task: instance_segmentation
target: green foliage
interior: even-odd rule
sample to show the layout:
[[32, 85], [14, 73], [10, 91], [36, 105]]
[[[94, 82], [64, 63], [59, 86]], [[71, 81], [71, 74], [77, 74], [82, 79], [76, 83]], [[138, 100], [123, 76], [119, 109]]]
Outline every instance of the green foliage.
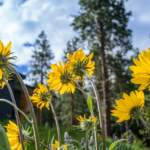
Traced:
[[149, 149], [145, 147], [142, 143], [138, 141], [139, 142], [129, 143], [124, 143], [126, 142], [122, 143], [124, 142], [118, 143], [117, 144], [114, 148], [116, 148], [112, 150], [147, 150]]
[[[147, 150], [149, 149], [145, 147], [141, 141], [137, 140], [136, 139], [133, 143], [129, 143], [127, 140], [123, 139], [117, 140], [113, 142], [111, 139], [107, 139], [107, 149], [110, 150]], [[64, 138], [65, 132], [68, 132], [70, 141], [72, 139], [73, 142], [70, 143], [74, 144], [77, 148], [78, 149], [71, 149], [71, 148], [68, 150], [86, 150], [82, 148], [82, 147], [84, 143], [80, 142], [84, 139], [85, 139], [85, 132], [80, 130], [81, 129], [73, 128], [73, 127], [69, 129], [63, 128], [61, 128], [62, 142], [63, 143], [65, 143], [65, 139]], [[41, 137], [40, 141], [43, 143], [50, 143], [53, 138], [56, 138], [57, 133], [55, 128], [50, 128], [49, 126], [45, 125], [44, 126], [40, 126], [38, 132], [39, 130], [40, 137]], [[33, 142], [29, 142], [31, 143], [28, 143], [27, 150], [34, 150], [34, 147]], [[101, 145], [101, 139], [98, 139], [98, 144], [100, 149], [98, 150], [102, 150]], [[44, 150], [43, 146], [42, 148], [41, 146], [41, 150]]]
[[110, 149], [113, 150], [148, 150], [148, 148], [144, 145], [142, 141], [138, 140], [137, 139], [132, 142], [130, 142], [126, 139], [121, 139], [113, 141], [111, 140], [113, 139], [107, 139], [107, 149], [110, 150]]
[[87, 112], [88, 112], [87, 104], [86, 103], [86, 99], [84, 95], [77, 89], [75, 93], [73, 94], [65, 94], [61, 96], [56, 100], [55, 100], [54, 104], [55, 102], [56, 113], [57, 111], [57, 115], [59, 118], [60, 123], [61, 121], [61, 125], [70, 128], [72, 124], [76, 123], [77, 122], [75, 118], [76, 118], [77, 115], [81, 115], [86, 113]]
[[0, 124], [0, 150], [10, 150], [9, 143], [4, 129]]
[[95, 40], [99, 40], [98, 33], [100, 37], [102, 34], [100, 30], [102, 26], [103, 26], [105, 34], [105, 41], [107, 45], [107, 47], [111, 48], [110, 51], [116, 46], [122, 47], [122, 51], [126, 51], [132, 47], [131, 44], [130, 38], [131, 34], [131, 30], [127, 28], [127, 26], [131, 12], [127, 12], [124, 5], [124, 1], [110, 0], [99, 0], [95, 1], [91, 0], [84, 1], [86, 0], [81, 0], [79, 1], [80, 7], [80, 14], [74, 17], [74, 20], [72, 24], [74, 30], [79, 31], [80, 35], [81, 35], [82, 39], [87, 40], [92, 43], [94, 43], [99, 42]]
[[121, 140], [117, 140], [110, 144], [112, 145], [109, 146], [109, 150], [116, 150], [116, 148], [119, 144], [120, 146], [120, 143], [126, 141], [126, 139], [119, 139]]
[[87, 101], [87, 105], [90, 112], [92, 113], [93, 111], [93, 105], [92, 96], [90, 95], [88, 95]]

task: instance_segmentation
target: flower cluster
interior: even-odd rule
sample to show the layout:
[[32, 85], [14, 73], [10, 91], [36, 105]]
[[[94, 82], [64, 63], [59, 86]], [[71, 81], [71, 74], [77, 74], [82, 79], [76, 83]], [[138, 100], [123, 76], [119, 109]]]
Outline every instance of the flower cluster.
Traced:
[[[83, 81], [85, 77], [91, 78], [94, 73], [95, 65], [94, 61], [92, 59], [94, 54], [86, 55], [82, 49], [78, 49], [78, 50], [71, 54], [69, 54], [67, 58], [68, 58], [67, 62], [60, 62], [56, 64], [52, 64], [51, 67], [51, 71], [48, 73], [47, 86], [43, 84], [38, 84], [37, 88], [33, 91], [31, 98], [32, 103], [38, 108], [40, 109], [47, 108], [49, 111], [50, 105], [52, 109], [53, 114], [54, 110], [51, 102], [52, 100], [52, 96], [50, 91], [54, 91], [59, 93], [60, 94], [70, 93], [74, 93], [76, 89], [77, 84], [76, 83], [80, 81], [81, 82]], [[82, 118], [81, 115], [78, 119], [80, 122], [80, 124], [84, 124], [85, 126], [92, 127], [96, 122], [96, 117]], [[54, 144], [50, 145], [52, 150], [56, 150], [60, 149], [67, 150], [67, 145], [62, 145], [59, 143], [61, 142], [56, 140]], [[59, 140], [59, 135], [58, 138]]]
[[[45, 108], [49, 110], [51, 108], [54, 118], [56, 126], [58, 140], [53, 141], [49, 145], [52, 150], [68, 150], [70, 146], [66, 141], [67, 144], [61, 144], [61, 138], [60, 129], [55, 110], [52, 104], [52, 96], [51, 92], [53, 91], [58, 93], [62, 95], [66, 93], [75, 93], [78, 83], [83, 82], [86, 77], [90, 78], [93, 76], [95, 68], [95, 63], [93, 60], [93, 54], [86, 55], [81, 48], [71, 54], [67, 54], [67, 62], [60, 62], [56, 64], [51, 64], [51, 70], [48, 74], [47, 85], [42, 84], [38, 84], [31, 97], [30, 98], [32, 102], [30, 108], [33, 108], [32, 103], [38, 108], [41, 109]], [[131, 82], [135, 84], [140, 85], [138, 90], [132, 91], [131, 90], [130, 94], [124, 93], [122, 98], [116, 100], [113, 109], [111, 110], [112, 116], [117, 117], [117, 123], [119, 123], [133, 119], [131, 118], [139, 119], [145, 103], [143, 90], [148, 89], [150, 90], [150, 48], [145, 51], [141, 52], [138, 56], [138, 58], [133, 60], [134, 64], [129, 67], [132, 72], [132, 77]], [[5, 80], [8, 80], [10, 67], [11, 65], [10, 60], [15, 58], [11, 56], [11, 41], [5, 47], [0, 40], [0, 88], [5, 86]], [[20, 136], [22, 130], [20, 126], [11, 121], [10, 120], [6, 127], [8, 140], [12, 150], [22, 150], [24, 143], [24, 138], [30, 138], [27, 140], [33, 140], [27, 134], [27, 132], [23, 132], [23, 140]], [[94, 114], [92, 99], [89, 99], [88, 103], [89, 109], [91, 116], [87, 117], [85, 115], [76, 117], [76, 118], [79, 123], [80, 128], [84, 131], [89, 131], [93, 130], [95, 138], [95, 146], [98, 150], [97, 143], [97, 137], [96, 133], [98, 123], [97, 118]], [[99, 100], [95, 94], [97, 91], [93, 88], [98, 107], [99, 114], [99, 122], [103, 123], [103, 105], [99, 105]], [[18, 110], [27, 119], [29, 123], [33, 123], [33, 125], [36, 125], [36, 121], [31, 122], [27, 115], [18, 108]], [[37, 145], [43, 143], [37, 142], [37, 136], [35, 136], [35, 143], [37, 147], [41, 147]], [[38, 131], [33, 130], [35, 135], [38, 135]], [[35, 116], [33, 109], [32, 116]], [[104, 138], [103, 143], [105, 147], [105, 140]], [[103, 132], [103, 129], [101, 134], [105, 137]], [[101, 125], [99, 123], [100, 127], [101, 129]], [[35, 126], [33, 129], [37, 128]], [[102, 122], [100, 122], [101, 118]]]
[[95, 67], [95, 64], [93, 60], [92, 61], [93, 55], [94, 54], [86, 55], [82, 49], [79, 49], [73, 53], [68, 55], [68, 59], [66, 63], [60, 62], [62, 63], [54, 64], [51, 67], [51, 71], [48, 75], [48, 84], [50, 88], [51, 89], [61, 94], [68, 93], [74, 93], [76, 88], [76, 82], [80, 81], [78, 80], [83, 80], [85, 76], [91, 77], [93, 75]]
[[133, 59], [133, 65], [128, 68], [132, 71], [132, 77], [131, 82], [135, 84], [140, 85], [138, 91], [132, 91], [129, 96], [125, 93], [123, 94], [123, 98], [115, 101], [116, 105], [114, 107], [112, 111], [112, 116], [116, 117], [118, 118], [117, 122], [120, 122], [118, 123], [125, 121], [130, 120], [133, 115], [136, 119], [136, 117], [137, 111], [141, 110], [144, 106], [144, 94], [143, 90], [147, 89], [147, 87], [150, 91], [150, 48], [149, 48], [146, 50], [141, 52], [136, 59]]
[[70, 93], [74, 93], [76, 89], [76, 84], [79, 80], [82, 81], [86, 76], [90, 77], [94, 74], [95, 64], [93, 60], [92, 62], [93, 54], [87, 55], [86, 55], [82, 49], [79, 49], [73, 53], [68, 55], [68, 60], [66, 63], [62, 62], [60, 62], [56, 64], [52, 64], [51, 66], [51, 70], [48, 74], [48, 78], [47, 83], [48, 83], [48, 87], [42, 84], [38, 84], [37, 88], [34, 91], [32, 96], [31, 97], [32, 102], [36, 107], [41, 108], [39, 109], [45, 108], [49, 109], [49, 105], [51, 102], [51, 97], [50, 90], [58, 92], [59, 94]]

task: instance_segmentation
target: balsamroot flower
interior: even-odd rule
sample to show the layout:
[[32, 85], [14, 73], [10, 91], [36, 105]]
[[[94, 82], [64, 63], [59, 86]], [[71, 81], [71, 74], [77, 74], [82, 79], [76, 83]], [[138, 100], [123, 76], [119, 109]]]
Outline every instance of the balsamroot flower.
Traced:
[[2, 67], [9, 64], [9, 60], [13, 57], [11, 57], [11, 53], [10, 48], [11, 50], [11, 45], [12, 45], [10, 41], [5, 47], [2, 42], [1, 40], [0, 42], [0, 66]]
[[8, 140], [11, 148], [13, 150], [22, 150], [21, 141], [20, 143], [19, 134], [19, 128], [14, 122], [10, 121], [9, 122], [6, 127]]
[[4, 71], [0, 70], [0, 88], [3, 88], [5, 84], [5, 82], [3, 80], [3, 72]]
[[142, 109], [144, 106], [144, 95], [143, 91], [134, 91], [134, 92], [132, 91], [129, 95], [125, 93], [123, 94], [123, 98], [115, 101], [116, 105], [115, 103], [114, 109], [110, 112], [112, 112], [112, 116], [117, 117], [117, 121], [118, 123], [129, 120], [134, 115], [136, 111]]
[[31, 96], [31, 100], [34, 105], [40, 109], [45, 108], [47, 108], [49, 110], [52, 97], [52, 96], [48, 88], [46, 88], [48, 87], [42, 84], [38, 84], [37, 88], [33, 91], [33, 95]]
[[149, 88], [150, 90], [150, 48], [145, 51], [143, 51], [137, 56], [139, 57], [133, 60], [134, 64], [135, 65], [130, 66], [130, 70], [132, 71], [132, 77], [131, 81], [132, 83], [140, 85], [139, 88], [139, 90], [143, 90], [147, 88]]
[[52, 69], [51, 71], [48, 75], [48, 84], [50, 88], [51, 89], [55, 91], [56, 91], [61, 94], [68, 93], [74, 93], [75, 91], [76, 86], [75, 83], [75, 79], [70, 66], [68, 64], [58, 63], [60, 64], [55, 64], [51, 65], [51, 69]]
[[72, 54], [68, 55], [68, 63], [72, 66], [74, 74], [80, 79], [84, 79], [83, 78], [86, 74], [89, 78], [90, 77], [94, 74], [95, 67], [95, 63], [96, 62], [92, 61], [93, 57], [93, 53], [89, 55], [86, 55], [83, 50], [84, 49], [79, 48], [81, 49], [79, 49], [75, 52]]
[[11, 52], [10, 48], [11, 50], [11, 45], [12, 45], [10, 41], [5, 47], [2, 42], [1, 40], [0, 42], [0, 88], [3, 88], [5, 84], [4, 79], [3, 81], [4, 71], [5, 73], [5, 78], [8, 78], [9, 76], [8, 65], [12, 64], [10, 62], [10, 60], [14, 58], [14, 57], [11, 56]]
[[75, 118], [78, 120], [80, 124], [80, 128], [83, 130], [87, 130], [91, 128], [91, 126], [92, 128], [95, 123], [96, 125], [97, 119], [95, 116], [91, 116], [88, 118], [87, 119], [85, 115], [83, 116], [81, 116], [81, 115]]
[[64, 150], [68, 150], [68, 146], [66, 144], [62, 145], [61, 145], [59, 141], [55, 140], [55, 143], [51, 145], [51, 149], [54, 150], [60, 150], [60, 149]]

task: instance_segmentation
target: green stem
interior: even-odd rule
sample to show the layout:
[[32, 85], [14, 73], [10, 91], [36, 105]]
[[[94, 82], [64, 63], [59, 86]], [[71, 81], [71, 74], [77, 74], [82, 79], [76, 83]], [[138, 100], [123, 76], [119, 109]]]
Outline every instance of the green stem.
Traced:
[[97, 135], [97, 130], [96, 125], [94, 125], [94, 129], [92, 130], [94, 130], [94, 134], [95, 144], [95, 149], [98, 150]]
[[51, 101], [50, 105], [54, 118], [56, 126], [57, 132], [58, 141], [61, 143], [61, 138], [60, 129], [57, 116], [54, 108], [52, 103]]
[[[95, 145], [96, 150], [98, 150], [97, 136], [97, 128], [95, 124], [93, 130], [94, 131], [94, 135]], [[79, 84], [78, 85], [77, 83], [78, 87], [77, 86], [78, 90], [82, 91], [81, 92], [84, 96], [86, 99], [88, 97], [87, 93], [81, 88]], [[91, 116], [95, 116], [94, 115], [93, 109], [91, 113], [90, 111], [91, 115]]]
[[85, 138], [86, 142], [85, 140], [86, 144], [85, 142], [86, 146], [85, 144], [85, 150], [88, 150], [88, 138], [89, 132], [87, 131], [85, 131]]
[[0, 102], [4, 102], [10, 105], [15, 109], [23, 116], [24, 116], [24, 117], [29, 123], [33, 123], [32, 122], [24, 112], [19, 109], [16, 105], [9, 101], [5, 99], [0, 99]]
[[11, 67], [10, 69], [11, 69], [16, 76], [18, 80], [19, 81], [22, 88], [27, 102], [29, 107], [30, 107], [30, 110], [32, 115], [33, 121], [32, 126], [34, 135], [35, 145], [35, 150], [40, 150], [39, 139], [39, 137], [38, 130], [36, 117], [32, 103], [30, 99], [30, 98], [27, 88], [24, 83], [20, 75], [20, 74], [17, 73], [15, 69]]
[[149, 127], [148, 122], [143, 119], [143, 116], [140, 116], [140, 119], [142, 123], [147, 131], [149, 138], [150, 140], [150, 125]]
[[[14, 110], [16, 119], [17, 125], [19, 129], [19, 138], [22, 146], [22, 150], [24, 150], [23, 136], [21, 128], [21, 123], [18, 112], [15, 108]], [[8, 89], [8, 90], [10, 94], [11, 99], [13, 104], [17, 106], [15, 98], [12, 90], [10, 85], [5, 76], [5, 73], [4, 76], [4, 80]]]
[[[40, 141], [40, 145], [46, 149], [44, 150], [49, 150], [49, 147], [43, 143], [41, 142]], [[33, 141], [35, 140], [31, 137], [27, 136], [25, 136], [25, 140], [28, 141]]]
[[[96, 123], [94, 123], [93, 132], [94, 130], [94, 135], [95, 145], [95, 149], [98, 150], [98, 146], [97, 137], [97, 128]], [[94, 113], [92, 108], [91, 115], [93, 117], [94, 117]]]
[[102, 136], [103, 146], [103, 150], [106, 150], [106, 141], [105, 132], [105, 128], [103, 114], [103, 105], [102, 101], [101, 101], [96, 87], [92, 80], [90, 80], [91, 85], [93, 89], [93, 90], [96, 100], [98, 112], [99, 117], [100, 127], [102, 131]]

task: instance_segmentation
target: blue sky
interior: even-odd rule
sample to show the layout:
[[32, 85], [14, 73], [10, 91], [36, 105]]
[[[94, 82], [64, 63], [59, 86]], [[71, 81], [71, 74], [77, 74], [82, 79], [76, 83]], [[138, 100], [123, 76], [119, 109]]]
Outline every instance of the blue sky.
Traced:
[[[78, 0], [0, 0], [0, 39], [5, 43], [11, 40], [13, 43], [13, 51], [18, 58], [15, 62], [16, 65], [18, 65], [18, 70], [24, 73], [27, 71], [27, 65], [29, 65], [32, 52], [32, 48], [27, 48], [22, 45], [26, 42], [34, 42], [40, 31], [44, 29], [47, 34], [51, 44], [51, 48], [52, 48], [55, 54], [55, 60], [60, 60], [62, 56], [64, 50], [66, 46], [66, 42], [76, 34], [69, 25], [72, 21], [72, 16], [78, 13], [79, 9]], [[150, 46], [150, 41], [150, 0], [130, 0], [126, 5], [127, 9], [132, 11], [133, 16], [130, 19], [129, 26], [133, 31], [133, 45], [140, 49], [144, 49]]]

